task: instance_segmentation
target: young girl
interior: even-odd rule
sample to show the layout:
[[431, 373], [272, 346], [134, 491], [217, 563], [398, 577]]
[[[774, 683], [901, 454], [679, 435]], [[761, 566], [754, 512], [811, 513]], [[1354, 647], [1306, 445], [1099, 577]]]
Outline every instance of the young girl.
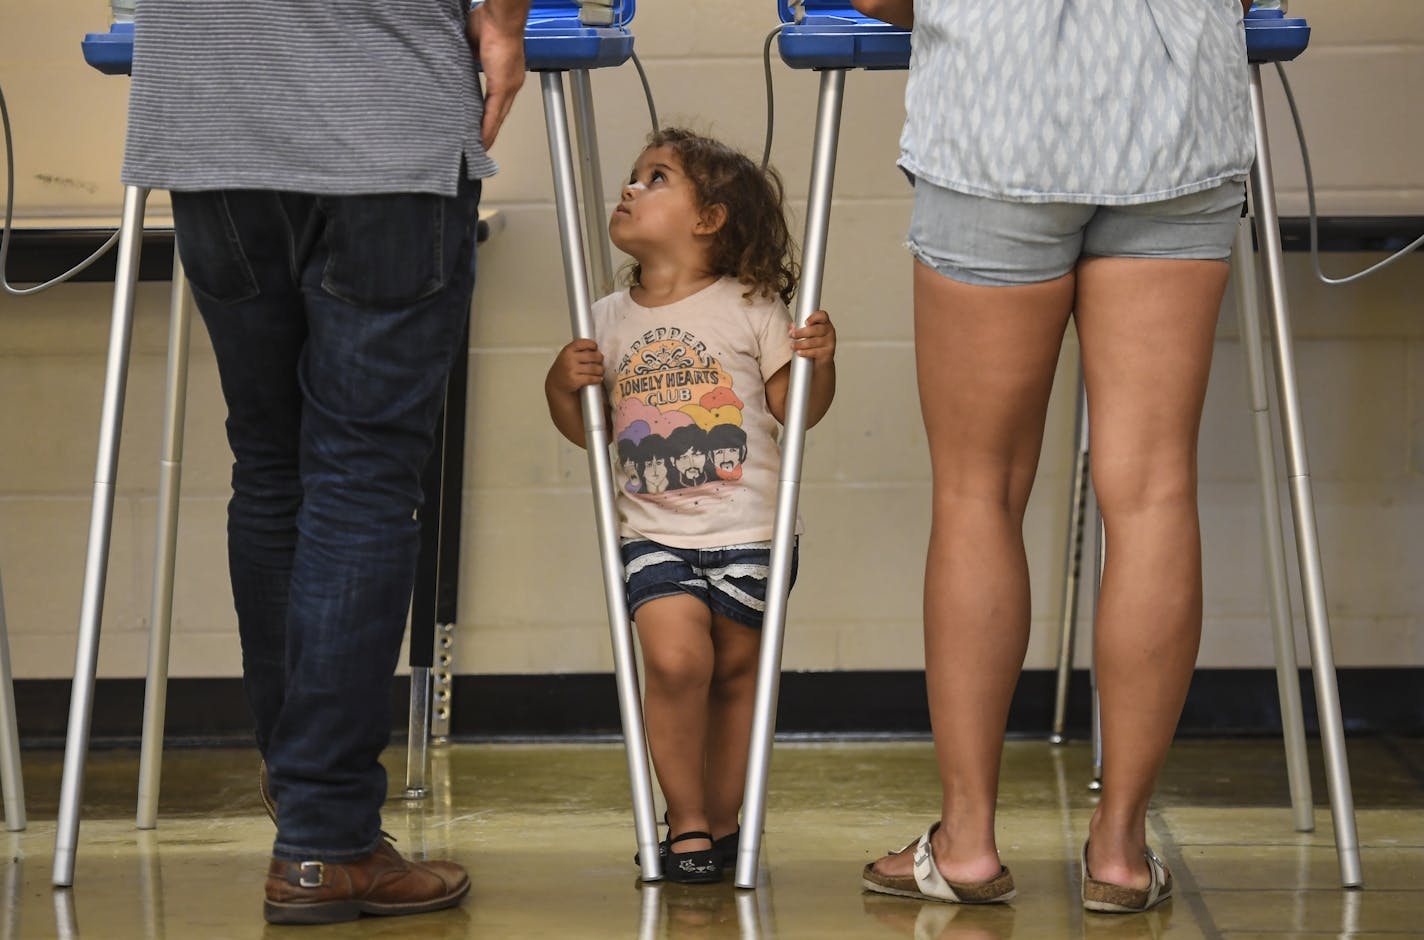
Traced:
[[602, 381], [611, 410], [614, 448], [633, 456], [637, 484], [617, 488], [628, 603], [643, 651], [645, 723], [654, 764], [667, 804], [668, 836], [661, 845], [667, 879], [687, 883], [715, 882], [735, 859], [780, 462], [777, 422], [784, 421], [792, 354], [813, 360], [807, 426], [818, 423], [833, 399], [835, 332], [825, 311], [815, 311], [802, 329], [793, 329], [786, 305], [796, 278], [779, 177], [724, 144], [671, 127], [650, 136], [608, 225], [612, 242], [634, 260], [627, 271], [630, 288], [601, 299], [593, 307], [597, 341], [578, 339], [561, 349], [546, 378], [546, 396], [553, 421], [563, 435], [581, 447], [586, 439], [578, 395], [582, 387]]

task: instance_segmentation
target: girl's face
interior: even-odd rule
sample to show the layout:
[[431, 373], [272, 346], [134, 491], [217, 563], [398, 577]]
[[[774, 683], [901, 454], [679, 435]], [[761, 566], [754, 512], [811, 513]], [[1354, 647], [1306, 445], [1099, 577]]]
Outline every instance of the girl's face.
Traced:
[[610, 237], [615, 246], [641, 262], [653, 247], [664, 249], [696, 244], [705, 224], [692, 181], [687, 177], [677, 156], [668, 146], [658, 146], [644, 151], [636, 161], [628, 182], [623, 185], [620, 201], [609, 221]]

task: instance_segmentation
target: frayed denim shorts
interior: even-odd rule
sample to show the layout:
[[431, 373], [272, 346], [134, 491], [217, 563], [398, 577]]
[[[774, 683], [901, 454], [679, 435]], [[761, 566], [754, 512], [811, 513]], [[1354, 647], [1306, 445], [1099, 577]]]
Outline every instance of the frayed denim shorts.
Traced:
[[1106, 257], [1225, 260], [1230, 256], [1245, 195], [1242, 182], [1228, 182], [1202, 191], [1162, 201], [1124, 206], [1016, 202], [965, 194], [918, 179], [914, 181], [913, 213], [906, 244], [916, 259], [945, 277], [964, 283], [991, 286], [1011, 286], [1054, 280], [1072, 271], [1083, 257]]
[[[620, 544], [627, 588], [627, 604], [630, 614], [649, 601], [678, 594], [687, 594], [700, 600], [714, 613], [753, 628], [761, 628], [766, 605], [771, 543], [767, 541], [703, 549], [674, 548], [646, 539], [627, 539]], [[790, 582], [795, 583], [799, 553], [799, 539], [792, 552]]]

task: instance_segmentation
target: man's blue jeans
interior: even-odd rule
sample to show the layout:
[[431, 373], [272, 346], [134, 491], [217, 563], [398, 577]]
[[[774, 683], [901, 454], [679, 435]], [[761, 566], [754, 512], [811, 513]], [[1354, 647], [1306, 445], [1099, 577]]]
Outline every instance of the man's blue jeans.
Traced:
[[391, 686], [411, 599], [419, 532], [420, 482], [451, 367], [460, 350], [472, 298], [479, 185], [462, 174], [461, 192], [453, 198], [421, 194], [328, 197], [289, 192], [224, 190], [172, 194], [178, 249], [213, 343], [228, 411], [227, 436], [235, 457], [228, 527], [230, 572], [243, 654], [244, 684], [279, 813], [275, 856], [296, 860], [351, 861], [378, 846], [387, 780], [378, 758], [389, 739]]

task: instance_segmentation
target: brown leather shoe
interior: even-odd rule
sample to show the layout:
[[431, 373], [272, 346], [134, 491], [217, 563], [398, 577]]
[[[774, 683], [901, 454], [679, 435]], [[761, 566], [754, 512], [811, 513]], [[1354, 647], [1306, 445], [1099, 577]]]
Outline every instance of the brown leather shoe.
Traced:
[[265, 920], [273, 924], [321, 924], [355, 920], [362, 914], [392, 916], [424, 913], [455, 906], [468, 892], [471, 884], [463, 867], [448, 861], [419, 862], [405, 859], [386, 841], [375, 851], [361, 860], [343, 863], [301, 862], [272, 858], [266, 883]]

